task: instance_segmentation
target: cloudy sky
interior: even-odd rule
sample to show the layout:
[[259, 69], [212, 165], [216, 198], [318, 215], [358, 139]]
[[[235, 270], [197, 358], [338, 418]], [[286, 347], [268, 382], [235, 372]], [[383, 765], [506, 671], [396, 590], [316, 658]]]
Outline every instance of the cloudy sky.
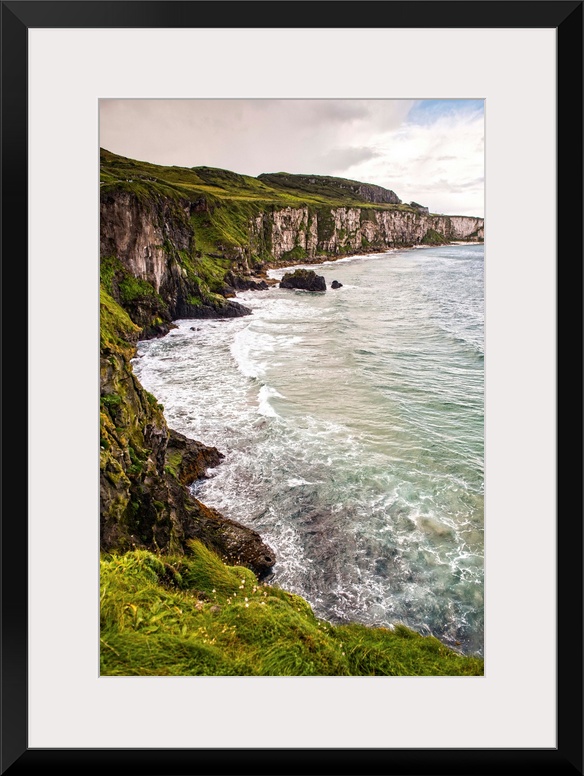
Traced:
[[367, 100], [363, 99], [329, 100], [228, 99], [206, 100], [134, 100], [112, 99], [100, 101], [100, 146], [118, 154], [159, 164], [189, 167], [205, 165], [256, 176], [263, 172], [280, 172], [332, 175], [378, 184], [393, 190], [405, 202], [416, 201], [436, 213], [484, 216], [484, 106], [482, 100]]

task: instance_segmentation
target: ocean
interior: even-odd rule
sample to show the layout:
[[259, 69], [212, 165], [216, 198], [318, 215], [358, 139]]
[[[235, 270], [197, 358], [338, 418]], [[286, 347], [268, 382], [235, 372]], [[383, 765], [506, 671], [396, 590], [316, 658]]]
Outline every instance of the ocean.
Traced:
[[[399, 622], [421, 633], [432, 634], [465, 654], [483, 654], [484, 596], [484, 248], [482, 243], [419, 248], [356, 256], [308, 267], [326, 278], [327, 292], [315, 293], [278, 288], [238, 293], [237, 299], [253, 310], [253, 315], [229, 320], [183, 320], [164, 338], [140, 342], [133, 367], [141, 383], [163, 404], [168, 426], [223, 451], [225, 460], [191, 488], [198, 499], [259, 532], [278, 557], [270, 583], [304, 596], [318, 616], [335, 623], [353, 621], [387, 628]], [[269, 270], [276, 279], [294, 268]], [[330, 289], [333, 279], [343, 287]]]

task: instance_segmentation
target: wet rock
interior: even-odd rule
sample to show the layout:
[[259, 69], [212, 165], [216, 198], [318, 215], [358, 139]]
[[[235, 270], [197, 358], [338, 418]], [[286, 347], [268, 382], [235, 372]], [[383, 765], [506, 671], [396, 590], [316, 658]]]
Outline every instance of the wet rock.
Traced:
[[270, 287], [264, 278], [259, 278], [248, 275], [238, 275], [232, 272], [227, 274], [225, 279], [231, 288], [238, 290], [266, 290]]
[[166, 465], [175, 469], [177, 478], [183, 485], [189, 485], [195, 480], [205, 477], [207, 469], [218, 466], [224, 456], [217, 448], [206, 445], [198, 441], [191, 439], [176, 431], [168, 428], [169, 434], [166, 451]]
[[219, 299], [211, 303], [204, 303], [200, 305], [192, 305], [187, 303], [183, 303], [178, 307], [177, 318], [206, 319], [215, 319], [241, 317], [252, 314], [251, 309], [237, 302], [230, 299]]
[[336, 280], [334, 280], [331, 284], [331, 288], [333, 289], [337, 289], [341, 287], [344, 285]]
[[173, 329], [179, 328], [175, 324], [168, 322], [169, 323], [164, 323], [145, 326], [140, 333], [139, 338], [141, 340], [160, 338], [166, 335]]
[[194, 519], [185, 526], [185, 539], [195, 538], [200, 540], [208, 547], [213, 550], [229, 565], [240, 565], [250, 569], [261, 579], [269, 575], [276, 561], [275, 553], [261, 538], [257, 532], [235, 521], [225, 517], [215, 510], [204, 505], [196, 499], [191, 498], [189, 508]]
[[280, 288], [287, 288], [298, 289], [316, 292], [326, 291], [326, 283], [324, 277], [316, 274], [313, 270], [298, 269], [294, 272], [285, 274], [280, 282]]
[[218, 464], [223, 456], [219, 451], [169, 429], [156, 398], [145, 391], [133, 373], [130, 360], [135, 350], [129, 342], [125, 347], [115, 344], [102, 347], [100, 366], [101, 400], [100, 447], [100, 517], [101, 549], [108, 552], [122, 552], [139, 548], [161, 553], [188, 553], [188, 539], [198, 539], [211, 549], [215, 550], [226, 563], [246, 566], [259, 576], [267, 576], [275, 562], [275, 553], [262, 540], [257, 532], [223, 516], [199, 502], [189, 491], [187, 483], [204, 476], [207, 468]]

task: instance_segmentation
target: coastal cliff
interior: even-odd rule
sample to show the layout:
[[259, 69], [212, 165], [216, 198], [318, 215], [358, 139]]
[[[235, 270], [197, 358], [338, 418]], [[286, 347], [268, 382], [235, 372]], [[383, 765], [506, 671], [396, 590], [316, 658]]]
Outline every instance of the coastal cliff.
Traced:
[[403, 204], [393, 191], [368, 184], [323, 176], [300, 176], [277, 173], [254, 178], [207, 167], [190, 169], [158, 166], [121, 157], [101, 150], [100, 230], [101, 302], [101, 548], [124, 550], [137, 547], [176, 552], [196, 537], [233, 563], [235, 559], [264, 576], [275, 562], [275, 555], [253, 531], [225, 519], [193, 498], [186, 487], [220, 461], [220, 452], [196, 442], [198, 464], [185, 476], [173, 433], [168, 429], [160, 405], [142, 387], [130, 367], [137, 339], [166, 335], [177, 318], [216, 318], [249, 315], [251, 310], [233, 300], [237, 288], [266, 288], [265, 268], [299, 262], [316, 262], [353, 253], [457, 240], [482, 241], [484, 220], [472, 217], [432, 215], [419, 203]]
[[398, 247], [408, 247], [429, 243], [429, 236], [435, 233], [442, 238], [442, 242], [461, 241], [478, 242], [484, 238], [483, 219], [460, 216], [432, 216], [416, 210], [380, 210], [360, 208], [340, 207], [327, 209], [295, 208], [290, 207], [260, 214], [254, 220], [251, 232], [251, 247], [256, 256], [270, 253], [276, 263], [282, 260], [321, 261], [326, 258], [362, 252], [376, 252]]
[[482, 659], [459, 655], [432, 637], [423, 637], [400, 625], [390, 629], [356, 625], [334, 626], [317, 619], [306, 601], [279, 588], [262, 585], [277, 559], [275, 553], [256, 532], [206, 506], [192, 495], [188, 486], [221, 462], [222, 452], [168, 428], [161, 405], [139, 382], [132, 369], [138, 340], [166, 335], [177, 318], [218, 318], [248, 315], [251, 311], [233, 299], [237, 289], [267, 288], [266, 268], [391, 248], [462, 240], [481, 241], [483, 236], [483, 219], [431, 214], [421, 204], [404, 205], [392, 191], [342, 179], [276, 174], [254, 178], [211, 168], [159, 167], [101, 151], [100, 242], [101, 291], [100, 360], [101, 673], [105, 675], [405, 675], [483, 675]]
[[215, 551], [227, 563], [247, 566], [260, 578], [268, 574], [275, 561], [275, 555], [256, 532], [224, 517], [192, 496], [187, 487], [191, 482], [206, 476], [207, 469], [219, 464], [223, 456], [217, 449], [189, 439], [167, 427], [162, 406], [141, 385], [133, 373], [131, 364], [139, 329], [103, 289], [101, 293], [100, 404], [100, 524], [101, 547], [105, 552], [144, 549], [182, 554], [190, 540], [196, 539]]
[[120, 157], [101, 150], [100, 245], [102, 279], [109, 293], [141, 328], [141, 338], [166, 333], [175, 318], [231, 317], [249, 314], [249, 310], [232, 299], [237, 288], [257, 286], [267, 267], [303, 262], [315, 262], [360, 252], [377, 252], [391, 248], [459, 241], [479, 242], [484, 239], [484, 223], [482, 218], [433, 214], [417, 203], [405, 204], [389, 189], [347, 180], [318, 176], [299, 176], [276, 173], [253, 178], [228, 171], [204, 167], [194, 168], [161, 167]]

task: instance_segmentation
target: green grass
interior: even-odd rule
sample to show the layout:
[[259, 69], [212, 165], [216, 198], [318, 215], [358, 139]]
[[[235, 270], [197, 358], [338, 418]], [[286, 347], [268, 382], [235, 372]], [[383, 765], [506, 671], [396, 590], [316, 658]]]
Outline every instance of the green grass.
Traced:
[[198, 542], [190, 542], [190, 553], [181, 557], [161, 557], [145, 551], [103, 556], [101, 563], [101, 675], [174, 675], [292, 676], [403, 675], [454, 675], [479, 676], [483, 674], [483, 660], [459, 655], [432, 637], [423, 637], [402, 626], [396, 626], [394, 630], [353, 625], [336, 626], [315, 617], [308, 603], [298, 596], [259, 582], [251, 571], [241, 567], [227, 566], [213, 553]]
[[307, 258], [308, 255], [305, 249], [301, 246], [297, 245], [291, 250], [284, 253], [281, 257], [283, 261], [290, 262], [298, 262], [302, 261]]
[[[231, 205], [257, 205], [257, 212], [269, 205], [280, 207], [294, 207], [326, 205], [330, 207], [373, 207], [378, 210], [391, 209], [414, 211], [408, 204], [371, 204], [347, 186], [366, 184], [328, 176], [311, 176], [291, 175], [284, 173], [264, 174], [256, 178], [217, 168], [202, 167], [188, 168], [176, 166], [163, 166], [122, 157], [101, 148], [100, 153], [102, 191], [112, 187], [133, 191], [140, 197], [155, 193], [177, 199], [182, 197], [194, 201], [197, 194], [204, 196], [212, 203], [218, 204], [223, 200], [228, 200]], [[307, 183], [309, 177], [317, 183]]]
[[449, 243], [447, 239], [442, 233], [432, 229], [428, 229], [425, 234], [421, 241], [421, 244], [428, 245], [441, 245]]
[[141, 326], [164, 320], [170, 320], [167, 304], [148, 281], [134, 276], [116, 256], [107, 256], [100, 259], [100, 273], [101, 285], [105, 292], [121, 306], [135, 323]]
[[100, 341], [101, 349], [113, 350], [132, 351], [133, 347], [131, 343], [137, 340], [140, 328], [134, 324], [127, 313], [115, 301], [105, 289], [101, 286], [100, 291]]
[[[369, 201], [359, 193], [359, 189], [371, 188], [381, 190], [381, 187], [370, 186], [366, 183], [337, 177], [317, 175], [300, 175], [280, 172], [260, 175], [259, 180], [274, 188], [292, 192], [296, 196], [308, 196], [312, 199], [317, 199], [336, 202], [348, 206], [361, 206]], [[386, 204], [401, 204], [393, 192], [393, 198], [398, 201]]]

